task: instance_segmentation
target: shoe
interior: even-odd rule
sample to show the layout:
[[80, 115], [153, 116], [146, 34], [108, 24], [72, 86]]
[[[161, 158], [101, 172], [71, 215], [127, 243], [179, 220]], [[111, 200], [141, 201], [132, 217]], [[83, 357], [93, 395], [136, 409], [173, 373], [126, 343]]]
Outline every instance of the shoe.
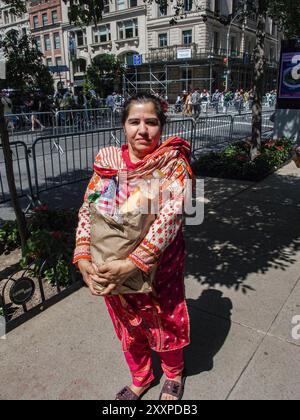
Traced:
[[143, 395], [148, 391], [151, 386], [151, 382], [144, 391], [139, 395], [138, 395], [134, 392], [133, 392], [129, 386], [126, 386], [117, 393], [116, 396], [115, 400], [140, 400]]
[[180, 384], [179, 382], [173, 380], [167, 379], [164, 384], [160, 394], [159, 396], [159, 400], [162, 400], [162, 395], [165, 394], [172, 395], [170, 396], [176, 397], [177, 400], [181, 400], [183, 396], [186, 377], [182, 375], [182, 379]]

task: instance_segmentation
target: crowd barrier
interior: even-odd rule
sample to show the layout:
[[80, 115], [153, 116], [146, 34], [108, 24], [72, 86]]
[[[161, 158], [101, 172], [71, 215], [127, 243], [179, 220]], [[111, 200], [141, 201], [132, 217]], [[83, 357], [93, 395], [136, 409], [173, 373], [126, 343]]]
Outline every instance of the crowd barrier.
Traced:
[[[95, 157], [100, 148], [111, 146], [120, 146], [125, 143], [125, 137], [123, 129], [119, 124], [119, 127], [100, 128], [82, 131], [65, 132], [48, 135], [44, 133], [30, 144], [25, 141], [19, 141], [11, 142], [15, 180], [19, 197], [27, 197], [29, 201], [27, 209], [39, 200], [41, 192], [84, 180], [90, 177]], [[197, 155], [210, 150], [215, 150], [235, 141], [249, 137], [252, 131], [252, 113], [240, 115], [220, 115], [205, 118], [201, 117], [195, 121], [193, 118], [175, 119], [169, 119], [163, 130], [162, 141], [171, 136], [181, 136], [190, 142], [194, 159]], [[0, 204], [10, 200], [2, 147], [0, 146], [0, 195]], [[264, 134], [272, 131], [273, 124], [270, 120], [271, 111], [263, 114], [262, 128]], [[68, 126], [64, 125], [64, 129]]]

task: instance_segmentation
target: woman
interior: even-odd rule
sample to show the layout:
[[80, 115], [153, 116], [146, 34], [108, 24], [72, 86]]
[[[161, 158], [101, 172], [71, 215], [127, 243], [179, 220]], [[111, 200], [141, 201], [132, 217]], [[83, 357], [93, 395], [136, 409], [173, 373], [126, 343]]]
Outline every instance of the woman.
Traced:
[[[174, 208], [178, 205], [178, 194], [175, 200], [172, 195], [162, 204], [156, 217], [143, 240], [126, 258], [113, 261], [97, 266], [91, 262], [91, 224], [89, 199], [108, 191], [103, 189], [106, 182], [108, 186], [117, 175], [128, 173], [128, 178], [134, 181], [157, 171], [164, 176], [165, 185], [178, 185], [184, 189], [184, 181], [193, 177], [189, 164], [190, 148], [188, 143], [177, 137], [171, 138], [160, 145], [162, 130], [166, 120], [160, 100], [152, 95], [140, 94], [125, 103], [122, 121], [127, 141], [122, 148], [111, 147], [100, 150], [94, 165], [94, 174], [86, 191], [84, 203], [79, 212], [79, 222], [77, 233], [74, 260], [81, 272], [84, 280], [93, 295], [104, 297], [110, 315], [132, 376], [132, 384], [124, 388], [117, 394], [116, 399], [139, 399], [150, 386], [154, 379], [151, 358], [151, 349], [157, 352], [162, 362], [162, 368], [167, 378], [161, 392], [160, 399], [165, 400], [181, 399], [184, 385], [183, 370], [184, 366], [183, 348], [189, 344], [189, 318], [185, 300], [184, 283], [184, 261], [185, 255], [182, 231], [182, 214]], [[147, 275], [156, 267], [152, 293], [112, 294], [117, 287], [140, 270]], [[103, 292], [96, 291], [95, 282], [105, 288]], [[127, 192], [128, 197], [135, 192], [129, 188]]]
[[193, 113], [192, 98], [192, 92], [189, 92], [186, 98], [184, 106], [184, 112], [183, 112], [185, 116], [189, 116], [191, 117]]

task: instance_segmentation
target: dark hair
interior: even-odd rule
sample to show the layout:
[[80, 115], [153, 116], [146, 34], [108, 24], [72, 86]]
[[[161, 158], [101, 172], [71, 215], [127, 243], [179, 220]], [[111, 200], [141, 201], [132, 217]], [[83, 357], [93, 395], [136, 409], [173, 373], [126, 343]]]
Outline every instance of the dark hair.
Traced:
[[133, 96], [126, 101], [124, 105], [124, 109], [122, 115], [122, 124], [124, 125], [129, 115], [130, 110], [131, 106], [135, 103], [152, 103], [154, 106], [156, 113], [161, 125], [161, 128], [163, 128], [166, 122], [166, 116], [163, 109], [163, 102], [157, 97], [151, 94], [147, 93], [140, 93]]

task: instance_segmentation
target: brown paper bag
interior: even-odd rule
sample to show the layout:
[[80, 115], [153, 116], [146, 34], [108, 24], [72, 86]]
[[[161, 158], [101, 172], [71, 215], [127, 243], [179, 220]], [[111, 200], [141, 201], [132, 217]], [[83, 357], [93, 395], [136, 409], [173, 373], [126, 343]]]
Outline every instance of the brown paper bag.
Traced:
[[[129, 212], [122, 214], [122, 223], [119, 223], [111, 217], [98, 212], [94, 203], [90, 203], [91, 219], [91, 251], [92, 261], [98, 265], [119, 259], [124, 259], [136, 248], [146, 235], [151, 225], [155, 219], [155, 215]], [[152, 291], [151, 284], [155, 275], [155, 268], [149, 276], [140, 270], [133, 276], [127, 279], [122, 285], [118, 285], [110, 294], [139, 293], [148, 293]], [[94, 287], [101, 292], [105, 287], [95, 282]]]

